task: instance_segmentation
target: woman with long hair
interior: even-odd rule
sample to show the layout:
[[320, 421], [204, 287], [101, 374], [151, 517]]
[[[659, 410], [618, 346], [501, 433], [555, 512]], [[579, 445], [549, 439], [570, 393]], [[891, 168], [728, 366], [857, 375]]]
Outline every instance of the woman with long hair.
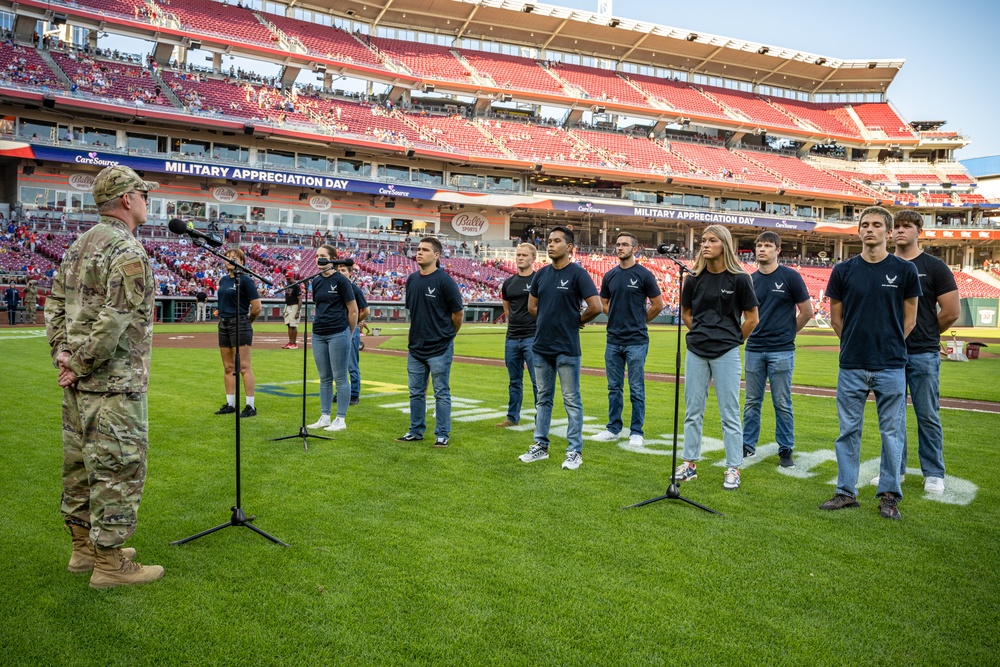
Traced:
[[[229, 414], [236, 412], [235, 397], [236, 392], [235, 361], [237, 346], [240, 354], [240, 374], [242, 378], [246, 403], [244, 410], [240, 414], [241, 418], [257, 416], [254, 402], [255, 380], [251, 357], [253, 334], [252, 324], [262, 312], [262, 305], [255, 283], [250, 276], [240, 274], [238, 283], [235, 277], [233, 264], [225, 263], [226, 275], [218, 282], [218, 306], [219, 318], [218, 331], [219, 345], [224, 367], [224, 382], [227, 402], [214, 414]], [[226, 251], [225, 257], [245, 265], [246, 259], [244, 252], [237, 246]], [[236, 308], [238, 288], [240, 313]]]
[[[313, 328], [313, 354], [320, 378], [321, 418], [307, 428], [337, 431], [346, 429], [346, 419], [351, 393], [349, 374], [352, 334], [358, 323], [358, 308], [352, 282], [338, 271], [332, 260], [337, 259], [337, 249], [334, 245], [324, 244], [317, 249], [316, 256], [317, 266], [324, 271], [312, 281], [313, 298], [316, 309]], [[337, 407], [336, 417], [331, 419], [335, 384], [336, 385]]]
[[740, 468], [743, 462], [742, 429], [739, 399], [741, 371], [739, 348], [758, 323], [757, 300], [751, 279], [741, 266], [736, 256], [733, 240], [728, 228], [720, 225], [710, 225], [703, 231], [701, 249], [696, 256], [690, 277], [685, 281], [681, 298], [681, 316], [688, 329], [686, 338], [685, 385], [684, 460], [678, 468], [675, 478], [678, 482], [697, 478], [696, 462], [700, 459], [703, 420], [709, 386], [713, 379], [721, 417], [727, 467], [723, 488], [732, 490], [740, 487]]

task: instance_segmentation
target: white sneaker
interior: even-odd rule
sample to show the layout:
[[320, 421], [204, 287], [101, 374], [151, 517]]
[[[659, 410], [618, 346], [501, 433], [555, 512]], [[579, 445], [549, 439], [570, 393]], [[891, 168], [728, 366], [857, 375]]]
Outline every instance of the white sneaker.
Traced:
[[345, 419], [341, 417], [337, 417], [323, 430], [330, 431], [341, 431], [347, 428]]
[[331, 419], [330, 415], [322, 414], [320, 419], [316, 422], [307, 426], [307, 428], [312, 429], [317, 429], [324, 428], [328, 427], [331, 423]]
[[607, 430], [605, 430], [590, 437], [589, 439], [593, 441], [604, 442], [608, 442], [613, 441], [619, 438], [619, 434], [613, 433]]
[[562, 469], [574, 470], [580, 467], [582, 463], [582, 455], [578, 452], [572, 451], [567, 453], [566, 458], [562, 465]]
[[[880, 475], [873, 478], [870, 483], [873, 486], [878, 486], [880, 481]], [[899, 475], [899, 481], [901, 485], [905, 480], [905, 474]]]
[[535, 442], [526, 453], [518, 457], [521, 462], [528, 463], [548, 459], [549, 456], [547, 447]]
[[944, 479], [940, 477], [927, 477], [925, 480], [924, 489], [926, 493], [943, 494], [945, 489]]
[[642, 447], [644, 444], [644, 439], [642, 435], [635, 434], [629, 437], [629, 446], [635, 448]]
[[729, 467], [725, 474], [723, 488], [727, 490], [734, 490], [740, 487], [741, 476], [739, 468]]

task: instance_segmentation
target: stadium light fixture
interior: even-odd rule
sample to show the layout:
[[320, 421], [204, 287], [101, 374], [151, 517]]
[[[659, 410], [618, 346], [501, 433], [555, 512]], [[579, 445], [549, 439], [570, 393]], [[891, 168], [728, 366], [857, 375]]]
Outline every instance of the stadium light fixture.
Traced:
[[522, 12], [525, 13], [531, 13], [535, 9], [535, 5], [533, 4], [525, 4], [522, 8]]
[[620, 20], [617, 18], [613, 18], [608, 22], [608, 26], [612, 28], [618, 27], [620, 24]]
[[686, 40], [690, 42], [692, 42], [698, 39], [699, 35], [695, 33], [691, 33], [687, 35]]
[[819, 57], [815, 62], [816, 65], [823, 65], [827, 62], [827, 58]]
[[758, 54], [763, 55], [767, 54], [770, 50], [769, 47], [765, 46], [761, 46], [757, 51]]
[[877, 67], [877, 63], [875, 62], [869, 62], [868, 65], [868, 69], [874, 69]]

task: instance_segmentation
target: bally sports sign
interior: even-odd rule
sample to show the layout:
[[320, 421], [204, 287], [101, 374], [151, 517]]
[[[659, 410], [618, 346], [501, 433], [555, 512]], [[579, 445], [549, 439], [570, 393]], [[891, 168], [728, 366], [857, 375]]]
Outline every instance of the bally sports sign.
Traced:
[[451, 223], [454, 230], [459, 234], [465, 236], [478, 236], [483, 234], [489, 226], [489, 221], [485, 216], [479, 213], [463, 213], [457, 215], [453, 218]]

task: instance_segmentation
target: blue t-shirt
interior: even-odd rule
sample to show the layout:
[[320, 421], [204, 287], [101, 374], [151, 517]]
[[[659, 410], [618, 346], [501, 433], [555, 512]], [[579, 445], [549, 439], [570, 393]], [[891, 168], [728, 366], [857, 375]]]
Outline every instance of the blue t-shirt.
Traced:
[[647, 300], [657, 297], [661, 294], [654, 275], [647, 269], [637, 263], [626, 269], [618, 265], [605, 274], [600, 291], [600, 298], [609, 300], [607, 331], [607, 340], [609, 344], [625, 346], [648, 344], [648, 338], [646, 318], [647, 312]]
[[804, 281], [798, 272], [786, 266], [778, 265], [774, 271], [765, 275], [759, 270], [751, 275], [758, 304], [759, 323], [746, 342], [746, 351], [765, 352], [791, 351], [795, 349], [796, 325], [796, 304], [808, 301], [809, 297]]
[[908, 360], [904, 334], [904, 303], [906, 299], [921, 296], [921, 289], [916, 267], [912, 262], [890, 255], [878, 263], [869, 263], [859, 255], [834, 266], [826, 292], [829, 297], [842, 302], [842, 328], [840, 344], [840, 367], [846, 369], [859, 369], [872, 371], [904, 368]]
[[349, 327], [347, 303], [355, 301], [354, 287], [350, 280], [341, 273], [335, 271], [329, 276], [321, 275], [314, 278], [312, 283], [313, 297], [316, 308], [313, 331], [319, 335], [330, 335], [340, 333]]
[[362, 288], [356, 284], [352, 283], [353, 288], [356, 302], [360, 313], [361, 309], [368, 308], [369, 305], [365, 297], [364, 292]]
[[743, 343], [741, 322], [744, 312], [758, 306], [751, 278], [745, 273], [734, 274], [727, 271], [712, 274], [706, 267], [698, 275], [685, 279], [680, 304], [691, 309], [692, 325], [685, 338], [686, 349], [702, 358], [713, 359], [720, 357]]
[[579, 330], [582, 301], [599, 294], [589, 274], [578, 264], [571, 262], [561, 269], [556, 269], [550, 264], [537, 271], [529, 293], [538, 300], [536, 323], [536, 333], [532, 349], [534, 353], [547, 356], [566, 355], [576, 357], [581, 356]]
[[454, 280], [444, 270], [438, 269], [426, 276], [417, 271], [408, 276], [405, 286], [405, 303], [410, 315], [410, 323], [408, 343], [409, 354], [419, 361], [423, 361], [440, 356], [446, 352], [450, 343], [455, 338], [456, 333], [451, 315], [464, 310], [460, 291]]
[[940, 352], [940, 329], [937, 318], [937, 300], [939, 296], [959, 289], [953, 273], [943, 261], [924, 252], [911, 261], [917, 268], [922, 294], [918, 301], [916, 325], [906, 340], [908, 354], [935, 353]]
[[[219, 318], [236, 318], [236, 282], [234, 278], [227, 275], [220, 279], [217, 293]], [[245, 274], [240, 276], [240, 285], [239, 304], [242, 318], [248, 316], [252, 300], [258, 299], [259, 295], [255, 283], [251, 277]]]

